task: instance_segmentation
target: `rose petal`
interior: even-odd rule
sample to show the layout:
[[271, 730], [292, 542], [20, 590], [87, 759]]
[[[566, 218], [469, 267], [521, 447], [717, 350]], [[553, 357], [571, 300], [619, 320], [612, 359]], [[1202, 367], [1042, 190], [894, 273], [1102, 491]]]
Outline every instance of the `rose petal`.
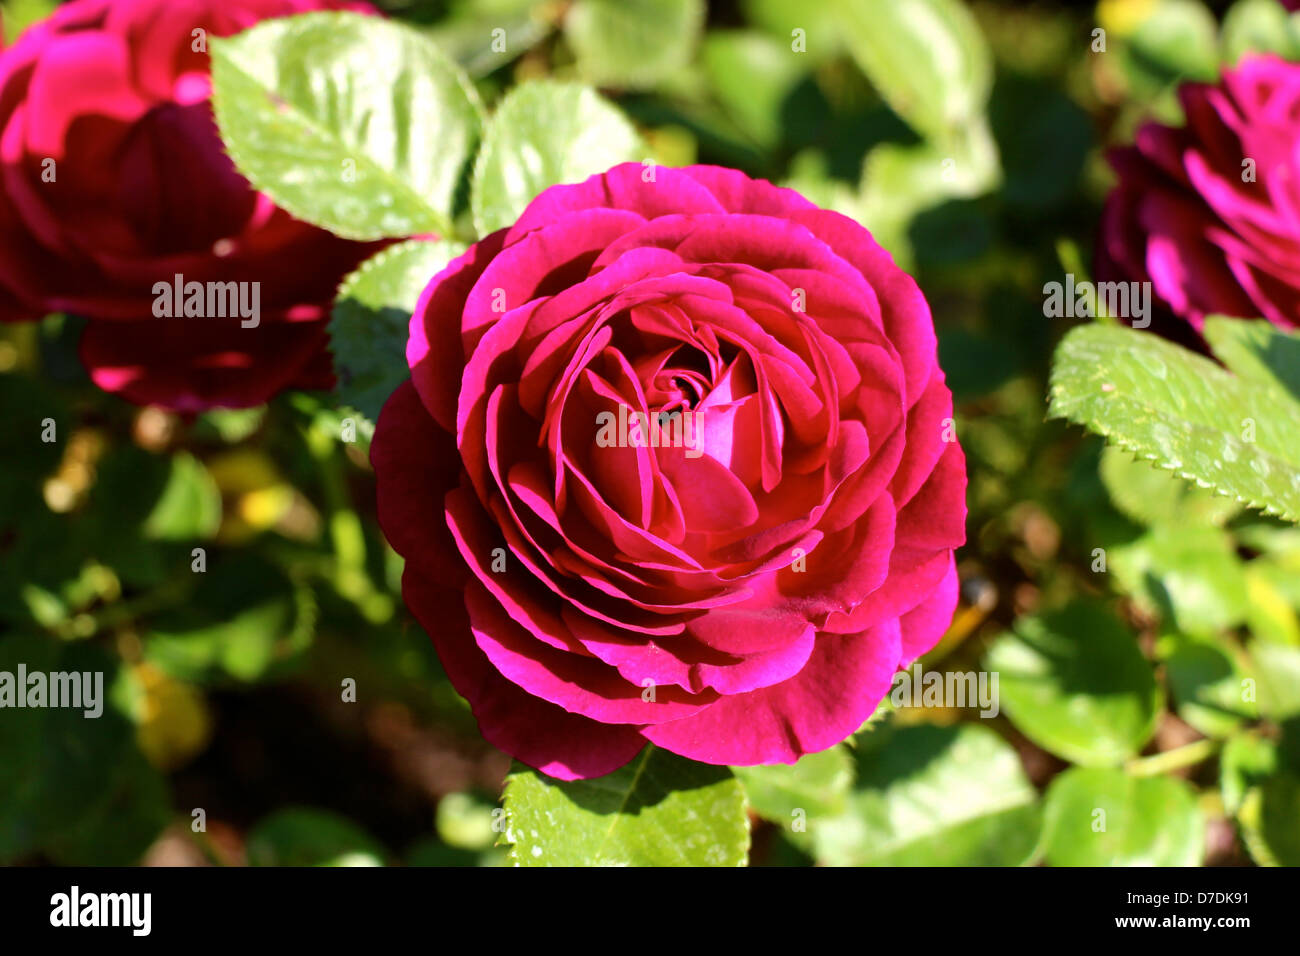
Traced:
[[653, 743], [688, 758], [711, 764], [746, 765], [795, 762], [804, 754], [818, 752], [839, 743], [861, 726], [887, 693], [900, 656], [899, 622], [893, 619], [867, 631], [850, 634], [818, 634], [811, 657], [797, 675], [781, 683], [744, 694], [723, 697], [692, 716], [645, 728], [644, 736]]

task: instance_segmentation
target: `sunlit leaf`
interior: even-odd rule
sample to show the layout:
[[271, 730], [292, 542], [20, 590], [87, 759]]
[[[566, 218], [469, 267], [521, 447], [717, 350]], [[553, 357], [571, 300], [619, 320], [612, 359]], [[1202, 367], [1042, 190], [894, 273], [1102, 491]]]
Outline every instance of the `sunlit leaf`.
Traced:
[[356, 240], [451, 232], [456, 190], [479, 137], [481, 122], [477, 95], [461, 71], [428, 38], [407, 27], [382, 18], [342, 12], [319, 12], [264, 22], [235, 37], [211, 40], [214, 110], [221, 135], [236, 165], [256, 186], [297, 217]]
[[410, 375], [405, 353], [410, 319], [420, 295], [436, 274], [465, 249], [463, 243], [414, 240], [391, 246], [365, 262], [342, 282], [330, 322], [331, 349], [338, 382], [336, 389], [341, 400], [374, 422], [388, 396]]
[[639, 88], [651, 86], [685, 67], [692, 56], [701, 31], [705, 12], [704, 0], [575, 0], [564, 20], [564, 32], [577, 57], [579, 70], [584, 78], [599, 86]]
[[1256, 716], [1255, 706], [1246, 692], [1246, 676], [1231, 654], [1215, 642], [1179, 636], [1173, 640], [1173, 650], [1165, 660], [1166, 676], [1179, 716], [1193, 727], [1210, 736], [1220, 737], [1233, 733], [1243, 722]]
[[276, 812], [259, 822], [249, 833], [246, 847], [249, 864], [253, 866], [382, 866], [386, 855], [382, 846], [371, 836], [350, 820], [333, 812], [310, 808], [288, 808]]
[[580, 182], [621, 162], [643, 160], [645, 148], [635, 130], [618, 109], [589, 88], [576, 84], [537, 80], [514, 88], [500, 103], [487, 128], [474, 171], [471, 198], [475, 226], [482, 235], [513, 224], [528, 203], [551, 185]]
[[1024, 774], [1015, 751], [989, 728], [969, 724], [947, 727], [922, 725], [881, 729], [860, 739], [856, 757], [857, 778], [846, 813], [826, 820], [808, 821], [817, 860], [828, 865], [934, 866], [1019, 865], [1029, 861], [1037, 844], [1039, 812], [1036, 792]]
[[1191, 788], [1184, 781], [1167, 776], [1135, 777], [1116, 769], [1074, 768], [1054, 779], [1047, 792], [1044, 814], [1044, 851], [1047, 862], [1054, 866], [1195, 866], [1201, 863], [1205, 847], [1205, 823]]
[[743, 767], [734, 767], [733, 771], [743, 784], [750, 805], [759, 815], [783, 828], [796, 844], [805, 845], [804, 835], [820, 821], [844, 812], [847, 797], [853, 782], [853, 762], [849, 751], [840, 745], [821, 752], [805, 755], [796, 764]]
[[[1156, 336], [1121, 327], [1093, 324], [1072, 330], [1057, 349], [1052, 374], [1050, 414], [1084, 425], [1153, 464], [1230, 496], [1243, 503], [1296, 520], [1300, 515], [1300, 447], [1294, 439], [1300, 431], [1300, 402], [1279, 399], [1279, 386], [1261, 387], [1261, 379], [1242, 380], [1209, 360]], [[1295, 345], [1277, 350], [1284, 369], [1294, 369]], [[1297, 342], [1289, 336], [1275, 340], [1281, 344]]]
[[983, 113], [991, 88], [993, 71], [990, 50], [970, 10], [957, 0], [835, 0], [846, 42], [855, 59], [892, 108], [918, 132], [942, 142]]
[[559, 781], [517, 764], [507, 780], [503, 798], [511, 860], [519, 866], [741, 866], [747, 860], [749, 833], [743, 786], [726, 768], [696, 763], [649, 745], [622, 769], [601, 778], [568, 782]]
[[1139, 651], [1135, 638], [1111, 613], [1093, 604], [1076, 602], [1061, 610], [1019, 620], [1014, 631], [1001, 637], [988, 652], [985, 668], [998, 674], [1001, 706], [1016, 727], [1037, 744], [1067, 760], [1090, 766], [1117, 764], [1135, 755], [1152, 735], [1163, 699], [1150, 665]]
[[1177, 627], [1187, 633], [1210, 633], [1238, 625], [1245, 620], [1248, 609], [1248, 591], [1243, 565], [1237, 555], [1231, 536], [1221, 529], [1203, 524], [1185, 523], [1157, 526], [1133, 541], [1109, 548], [1109, 569], [1122, 588], [1147, 609], [1165, 616]]

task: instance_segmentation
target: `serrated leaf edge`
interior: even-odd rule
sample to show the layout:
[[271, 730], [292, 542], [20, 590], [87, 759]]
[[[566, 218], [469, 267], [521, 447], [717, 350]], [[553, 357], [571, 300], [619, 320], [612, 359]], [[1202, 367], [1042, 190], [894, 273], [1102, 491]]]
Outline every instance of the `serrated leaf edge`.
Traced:
[[[1271, 504], [1240, 495], [1174, 464], [1159, 455], [1147, 451], [1139, 442], [1122, 434], [1119, 429], [1086, 420], [1083, 416], [1060, 410], [1057, 395], [1058, 389], [1065, 387], [1058, 381], [1058, 368], [1056, 359], [1068, 339], [1068, 335], [1058, 346], [1053, 358], [1052, 371], [1049, 377], [1049, 405], [1047, 418], [1066, 420], [1104, 438], [1110, 443], [1119, 447], [1133, 456], [1135, 460], [1144, 461], [1161, 470], [1170, 472], [1204, 490], [1208, 490], [1217, 496], [1228, 498], [1246, 507], [1300, 524], [1300, 515]], [[1095, 326], [1083, 326], [1079, 328], [1091, 328]], [[1233, 374], [1225, 369], [1225, 374]]]

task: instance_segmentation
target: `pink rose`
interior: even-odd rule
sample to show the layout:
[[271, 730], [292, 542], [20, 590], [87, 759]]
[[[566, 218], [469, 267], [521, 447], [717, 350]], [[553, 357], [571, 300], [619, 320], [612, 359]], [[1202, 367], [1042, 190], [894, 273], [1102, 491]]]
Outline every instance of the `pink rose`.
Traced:
[[487, 236], [432, 279], [412, 316], [407, 358], [413, 374], [383, 409], [372, 449], [381, 526], [406, 563], [402, 591], [490, 742], [549, 775], [569, 779], [607, 774], [649, 743], [706, 763], [745, 765], [788, 761], [830, 747], [858, 729], [886, 694], [894, 672], [934, 645], [949, 623], [958, 594], [953, 552], [964, 541], [964, 457], [951, 432], [952, 399], [940, 369], [929, 307], [914, 281], [854, 222], [763, 181], [717, 167], [650, 168], [628, 163], [578, 185], [551, 187], [534, 201], [513, 227]]
[[1108, 200], [1101, 224], [1097, 271], [1102, 280], [1151, 281], [1156, 302], [1200, 329], [1209, 314], [1265, 318], [1286, 329], [1300, 327], [1300, 91], [1300, 65], [1269, 56], [1249, 57], [1214, 85], [1187, 83], [1178, 90], [1187, 120], [1181, 129], [1148, 122], [1138, 130], [1135, 146], [1115, 151], [1110, 159], [1120, 179]]
[[[82, 358], [98, 386], [138, 403], [157, 403], [181, 410], [258, 404], [285, 387], [329, 387], [332, 381], [325, 324], [338, 281], [378, 246], [342, 240], [290, 217], [241, 178], [224, 152], [211, 114], [207, 38], [234, 34], [263, 19], [325, 8], [374, 9], [333, 0], [74, 0], [28, 30], [0, 56], [0, 316], [15, 321], [63, 311], [89, 319], [81, 344]], [[227, 306], [226, 317], [156, 318], [157, 283], [174, 284], [178, 274], [188, 283], [241, 283], [248, 319]]]

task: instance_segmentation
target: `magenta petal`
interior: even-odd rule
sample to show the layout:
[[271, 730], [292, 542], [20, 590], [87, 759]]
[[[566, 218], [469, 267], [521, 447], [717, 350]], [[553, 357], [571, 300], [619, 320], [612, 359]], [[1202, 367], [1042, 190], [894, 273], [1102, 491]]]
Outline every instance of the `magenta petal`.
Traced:
[[[580, 184], [547, 189], [510, 229], [486, 239], [428, 286], [410, 326], [414, 386], [398, 391], [382, 416], [373, 460], [381, 474], [381, 522], [408, 560], [405, 594], [420, 619], [437, 627], [438, 651], [491, 739], [544, 770], [574, 777], [617, 766], [646, 739], [691, 759], [728, 764], [790, 763], [845, 739], [875, 711], [897, 667], [935, 644], [950, 619], [957, 596], [953, 552], [965, 535], [965, 457], [944, 429], [952, 415], [928, 306], [916, 285], [860, 226], [767, 183], [712, 166], [677, 170], [628, 163]], [[702, 441], [639, 443], [626, 434], [627, 411], [649, 416], [682, 409], [702, 415]], [[551, 738], [560, 713], [602, 755], [582, 765]], [[433, 566], [450, 536], [456, 551], [448, 579], [464, 587], [463, 599], [443, 591]]]
[[959, 595], [959, 583], [955, 560], [949, 557], [949, 569], [932, 594], [900, 618], [902, 654], [898, 667], [904, 668], [917, 658], [931, 650], [938, 643], [951, 623]]
[[462, 305], [470, 290], [500, 247], [505, 234], [495, 233], [472, 246], [463, 254], [450, 262], [425, 288], [412, 315], [406, 357], [415, 387], [429, 412], [445, 430], [455, 433], [457, 418], [457, 405], [464, 359], [461, 348]]
[[646, 742], [636, 726], [603, 723], [574, 714], [532, 695], [502, 677], [472, 641], [469, 620], [458, 594], [442, 588], [409, 565], [403, 575], [403, 599], [432, 638], [437, 654], [455, 689], [468, 701], [482, 733], [488, 742], [523, 762], [557, 779], [570, 780], [603, 776], [623, 766], [639, 752]]
[[28, 113], [27, 148], [33, 154], [61, 160], [64, 156], [63, 146], [70, 124], [79, 116], [91, 114], [126, 120], [138, 118], [150, 105], [131, 85], [130, 51], [120, 38], [104, 33], [88, 32], [62, 36], [44, 50], [32, 74], [27, 101]]
[[710, 191], [681, 170], [657, 166], [648, 171], [642, 164], [630, 162], [616, 166], [604, 173], [595, 175], [580, 184], [551, 186], [532, 201], [509, 232], [510, 242], [532, 230], [546, 225], [571, 212], [596, 208], [606, 208], [630, 211], [648, 219], [680, 213], [713, 213], [724, 211]]
[[[512, 311], [536, 299], [542, 299], [574, 289], [580, 290], [589, 273], [591, 264], [607, 246], [635, 227], [641, 220], [633, 214], [611, 209], [594, 209], [569, 216], [515, 239], [508, 239], [488, 264], [466, 297], [460, 319], [466, 354], [470, 354], [486, 332], [497, 323], [505, 312]], [[580, 309], [570, 308], [565, 318], [570, 317]]]
[[[212, 114], [209, 52], [195, 48], [199, 30], [210, 37], [228, 36], [271, 16], [343, 6], [375, 15], [370, 5], [312, 0], [71, 0], [25, 30], [0, 56], [0, 309], [9, 317], [30, 318], [63, 311], [88, 321], [80, 353], [95, 384], [129, 401], [194, 413], [210, 408], [258, 405], [284, 389], [329, 389], [334, 383], [324, 323], [341, 279], [385, 243], [353, 243], [289, 216], [239, 174], [223, 149]], [[182, 276], [185, 282], [259, 283], [259, 322], [246, 327], [225, 317], [158, 317], [156, 284]]]
[[823, 630], [839, 633], [851, 633], [901, 616], [919, 605], [942, 583], [953, 558], [948, 551], [934, 551], [896, 546], [890, 557], [890, 572], [884, 584], [850, 613], [837, 612], [830, 615], [823, 626]]
[[686, 168], [681, 171], [706, 187], [728, 212], [739, 213], [751, 213], [770, 216], [783, 216], [797, 210], [816, 208], [809, 201], [791, 189], [777, 187], [765, 180], [755, 180], [736, 170], [717, 166], [697, 165]]
[[629, 683], [615, 669], [594, 658], [580, 656], [555, 649], [532, 638], [476, 580], [466, 586], [465, 603], [470, 615], [474, 640], [496, 669], [507, 679], [532, 694], [568, 710], [604, 723], [641, 724], [657, 723], [695, 713], [717, 697], [710, 692], [692, 695], [673, 686], [658, 688], [652, 700], [646, 699], [643, 688]]
[[932, 473], [913, 498], [899, 512], [896, 539], [900, 546], [915, 548], [952, 549], [964, 544], [966, 515], [965, 496], [967, 480], [964, 453], [958, 443], [947, 443]]
[[900, 354], [905, 372], [908, 404], [915, 402], [928, 382], [936, 360], [937, 340], [929, 307], [915, 280], [898, 268], [891, 257], [858, 223], [840, 214], [822, 209], [794, 215], [795, 221], [803, 223], [838, 254], [858, 269], [880, 300], [885, 329], [891, 342]]
[[734, 473], [707, 455], [699, 454], [702, 449], [674, 448], [659, 448], [658, 462], [663, 475], [671, 483], [681, 504], [688, 529], [697, 532], [728, 532], [748, 528], [759, 516], [759, 511], [751, 493]]
[[[692, 689], [691, 673], [692, 663], [674, 651], [674, 647], [683, 648], [679, 634], [657, 639], [620, 629], [576, 611], [563, 611], [564, 620], [574, 635], [590, 653], [617, 670], [624, 679], [636, 687], [675, 685], [687, 689]], [[686, 646], [693, 656], [700, 650], [695, 646]]]
[[739, 695], [784, 682], [801, 672], [813, 652], [816, 641], [816, 629], [809, 622], [798, 636], [769, 651], [751, 654], [733, 663], [723, 664], [699, 663], [692, 668], [692, 689], [710, 688], [724, 695]]
[[419, 565], [429, 575], [453, 587], [468, 577], [444, 518], [444, 496], [459, 483], [454, 441], [428, 414], [411, 383], [403, 383], [386, 402], [378, 419], [369, 455], [377, 477], [377, 518], [388, 542], [411, 565]]
[[1176, 128], [1148, 122], [1137, 131], [1134, 148], [1113, 151], [1109, 159], [1120, 179], [1109, 198], [1100, 224], [1096, 265], [1099, 280], [1151, 281], [1160, 310], [1155, 317], [1163, 325], [1164, 313], [1172, 312], [1200, 331], [1208, 314], [1263, 317], [1286, 329], [1300, 323], [1300, 161], [1295, 148], [1300, 121], [1300, 67], [1271, 54], [1248, 56], [1224, 71], [1221, 83], [1185, 83], [1177, 91], [1186, 121]]
[[803, 754], [824, 750], [844, 740], [862, 725], [887, 693], [900, 656], [899, 621], [891, 620], [867, 631], [851, 634], [818, 634], [812, 655], [797, 675], [777, 685], [721, 699], [695, 715], [644, 729], [644, 736], [653, 743], [687, 758], [714, 764], [747, 765], [796, 762]]
[[946, 385], [942, 371], [936, 368], [934, 377], [908, 414], [905, 451], [890, 485], [891, 490], [900, 507], [907, 504], [931, 475], [949, 444], [955, 443], [952, 395]]
[[[262, 404], [270, 396], [298, 380], [324, 345], [327, 336], [322, 322], [296, 324], [265, 322], [257, 329], [242, 329], [239, 319], [180, 319], [90, 322], [86, 325], [79, 347], [80, 357], [97, 386], [138, 404], [154, 404], [182, 412], [195, 412], [214, 407], [247, 407]], [[275, 364], [260, 360], [265, 348], [278, 355]], [[304, 383], [303, 387], [329, 387], [331, 379], [328, 373], [324, 382]]]

